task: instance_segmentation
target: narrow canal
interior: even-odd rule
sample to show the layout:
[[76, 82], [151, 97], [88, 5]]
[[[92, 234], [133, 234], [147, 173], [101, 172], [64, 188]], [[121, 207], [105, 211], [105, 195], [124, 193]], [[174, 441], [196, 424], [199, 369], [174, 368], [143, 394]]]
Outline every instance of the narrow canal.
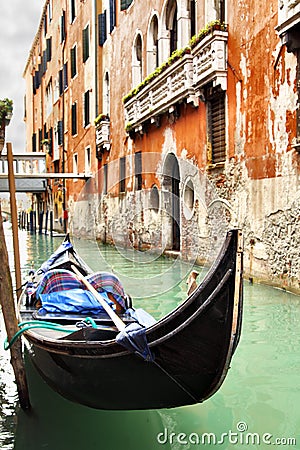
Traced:
[[[170, 410], [113, 412], [98, 411], [70, 403], [51, 391], [42, 381], [27, 360], [27, 367], [33, 411], [29, 414], [22, 412], [17, 406], [16, 392], [8, 355], [0, 345], [0, 449], [5, 450], [83, 450], [140, 450], [169, 449], [173, 450], [212, 447], [226, 449], [256, 448], [261, 449], [272, 447], [300, 449], [300, 297], [273, 288], [245, 283], [245, 300], [242, 339], [232, 362], [232, 366], [222, 387], [214, 396], [203, 404]], [[168, 259], [151, 256], [138, 256], [134, 253], [105, 246], [98, 248], [92, 241], [76, 240], [75, 245], [84, 259], [95, 269], [105, 264], [121, 276], [128, 291], [135, 300], [135, 304], [141, 305], [158, 319], [184, 299], [186, 287], [185, 282], [188, 266]], [[55, 250], [61, 239], [44, 236], [32, 236], [20, 231], [22, 273], [26, 274], [32, 263], [37, 267], [51, 251]], [[135, 386], [126, 384], [115, 387], [120, 396], [130, 395]], [[11, 252], [11, 231], [6, 229], [7, 241]], [[5, 337], [4, 326], [1, 319], [1, 343]]]

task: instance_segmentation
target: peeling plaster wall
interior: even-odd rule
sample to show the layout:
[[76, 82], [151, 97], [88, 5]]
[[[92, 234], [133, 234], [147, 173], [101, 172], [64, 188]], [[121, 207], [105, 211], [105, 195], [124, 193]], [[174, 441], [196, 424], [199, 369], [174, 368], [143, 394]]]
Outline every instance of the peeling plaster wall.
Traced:
[[[237, 226], [243, 229], [245, 240], [245, 273], [249, 278], [263, 281], [300, 292], [300, 255], [298, 250], [300, 241], [299, 178], [300, 156], [293, 147], [296, 134], [296, 111], [298, 104], [296, 67], [297, 63], [295, 55], [286, 51], [276, 33], [278, 2], [274, 0], [268, 2], [229, 2], [227, 11], [229, 28], [228, 55], [227, 126], [227, 158], [223, 167], [208, 168], [207, 163], [206, 105], [202, 103], [196, 108], [181, 104], [180, 118], [172, 120], [165, 114], [159, 128], [151, 127], [147, 133], [132, 140], [125, 136], [123, 110], [119, 97], [130, 90], [130, 75], [121, 78], [120, 69], [125, 73], [126, 62], [131, 56], [131, 41], [127, 35], [138, 19], [144, 37], [146, 12], [144, 4], [139, 11], [136, 3], [127, 14], [123, 27], [116, 29], [112, 40], [111, 65], [117, 64], [117, 70], [112, 74], [111, 151], [106, 163], [111, 164], [126, 155], [126, 193], [118, 195], [118, 163], [110, 173], [114, 179], [112, 193], [82, 199], [74, 214], [73, 227], [76, 233], [94, 233], [101, 241], [147, 250], [152, 249], [158, 252], [172, 249], [171, 216], [171, 195], [164, 178], [166, 157], [172, 153], [178, 160], [180, 174], [180, 212], [179, 219], [181, 235], [180, 249], [182, 257], [202, 263], [210, 262], [221, 245], [226, 229]], [[134, 170], [134, 154], [141, 150], [144, 159], [149, 151], [155, 153], [154, 163], [142, 159], [145, 173], [142, 191], [135, 191]], [[151, 202], [151, 189], [155, 183], [159, 192], [159, 209], [154, 208]], [[185, 204], [185, 192], [188, 182], [193, 188], [193, 206]], [[157, 11], [161, 9], [160, 1], [155, 1]]]

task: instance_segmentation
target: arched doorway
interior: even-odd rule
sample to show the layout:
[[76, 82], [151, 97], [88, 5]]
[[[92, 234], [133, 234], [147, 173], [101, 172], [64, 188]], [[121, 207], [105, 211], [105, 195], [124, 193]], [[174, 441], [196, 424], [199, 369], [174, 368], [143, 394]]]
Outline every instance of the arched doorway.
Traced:
[[170, 224], [171, 240], [171, 249], [176, 251], [180, 251], [180, 174], [179, 165], [176, 156], [171, 152], [166, 158], [164, 165], [163, 176], [163, 187], [171, 195], [168, 195], [169, 203]]

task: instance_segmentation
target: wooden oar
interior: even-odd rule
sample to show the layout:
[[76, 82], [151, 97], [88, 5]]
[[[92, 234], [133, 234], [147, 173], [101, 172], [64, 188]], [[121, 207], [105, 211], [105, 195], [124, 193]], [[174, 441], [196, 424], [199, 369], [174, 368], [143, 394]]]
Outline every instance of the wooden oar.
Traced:
[[121, 331], [125, 329], [126, 325], [103, 298], [101, 296], [91, 284], [86, 279], [73, 264], [71, 267], [74, 272], [77, 276], [79, 280], [83, 283], [99, 302], [110, 317], [116, 326], [119, 331]]

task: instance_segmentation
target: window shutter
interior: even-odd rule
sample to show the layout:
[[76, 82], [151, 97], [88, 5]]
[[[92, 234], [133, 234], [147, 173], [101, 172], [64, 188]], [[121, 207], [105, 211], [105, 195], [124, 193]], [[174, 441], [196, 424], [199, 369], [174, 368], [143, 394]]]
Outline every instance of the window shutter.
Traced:
[[35, 87], [37, 90], [40, 86], [41, 82], [41, 78], [42, 68], [41, 64], [39, 64], [38, 69], [35, 73]]
[[86, 61], [89, 57], [89, 25], [87, 25], [85, 29], [84, 29], [82, 34], [83, 44], [83, 62], [87, 62]]
[[126, 192], [125, 191], [125, 186], [126, 168], [126, 157], [122, 157], [121, 159], [120, 157], [120, 165], [119, 170], [120, 176], [119, 187], [120, 193]]
[[72, 106], [72, 134], [73, 136], [77, 134], [77, 103], [74, 103]]
[[65, 18], [65, 11], [63, 11], [63, 13], [61, 17], [61, 43], [65, 40], [66, 36]]
[[116, 9], [115, 0], [111, 0], [109, 1], [110, 15], [110, 33], [111, 33], [116, 25]]
[[65, 63], [63, 67], [63, 85], [64, 91], [68, 86], [68, 63]]
[[131, 5], [132, 1], [133, 0], [121, 0], [121, 11], [125, 10]]
[[103, 46], [105, 42], [107, 37], [106, 22], [106, 11], [102, 12], [104, 13], [98, 15], [98, 24], [99, 42], [99, 46]]
[[60, 121], [58, 123], [58, 145], [62, 145], [63, 143], [63, 123], [64, 122]]
[[136, 190], [141, 190], [142, 188], [142, 154], [141, 152], [137, 152], [136, 154], [135, 152], [135, 173], [136, 187], [135, 185]]
[[88, 90], [84, 95], [84, 127], [86, 127], [90, 122], [90, 93]]
[[41, 144], [43, 137], [42, 138], [43, 134], [42, 129], [39, 129], [38, 136], [38, 141], [39, 139], [38, 145], [38, 149], [41, 150], [42, 150], [42, 144]]
[[70, 10], [71, 18], [71, 22], [72, 24], [75, 19], [76, 17], [75, 0], [71, 0]]
[[77, 68], [76, 53], [77, 49], [76, 46], [71, 49], [71, 78], [73, 78], [77, 73]]
[[59, 72], [59, 95], [62, 95], [63, 93], [63, 72], [62, 68]]
[[37, 151], [36, 146], [36, 135], [35, 132], [32, 136], [32, 152], [36, 152]]
[[53, 153], [53, 128], [50, 128], [49, 133], [48, 131], [49, 141], [50, 141], [49, 144], [48, 154], [52, 157]]
[[47, 55], [46, 51], [47, 50], [43, 51], [42, 60], [42, 76], [44, 75], [47, 69]]
[[44, 122], [43, 133], [44, 139], [48, 139], [47, 126], [46, 122], [45, 124]]
[[46, 40], [46, 50], [47, 58], [47, 62], [51, 61], [52, 55], [52, 37], [51, 37]]
[[209, 99], [208, 108], [208, 124], [209, 134], [208, 138], [210, 145], [211, 149], [210, 162], [213, 164], [224, 162], [226, 154], [225, 151], [226, 144], [225, 137], [225, 92], [222, 92], [215, 95]]
[[104, 171], [103, 169], [103, 194], [105, 195], [107, 194], [108, 184], [108, 167], [106, 163], [103, 167]]
[[44, 36], [46, 36], [47, 32], [47, 14], [45, 14], [44, 19]]

